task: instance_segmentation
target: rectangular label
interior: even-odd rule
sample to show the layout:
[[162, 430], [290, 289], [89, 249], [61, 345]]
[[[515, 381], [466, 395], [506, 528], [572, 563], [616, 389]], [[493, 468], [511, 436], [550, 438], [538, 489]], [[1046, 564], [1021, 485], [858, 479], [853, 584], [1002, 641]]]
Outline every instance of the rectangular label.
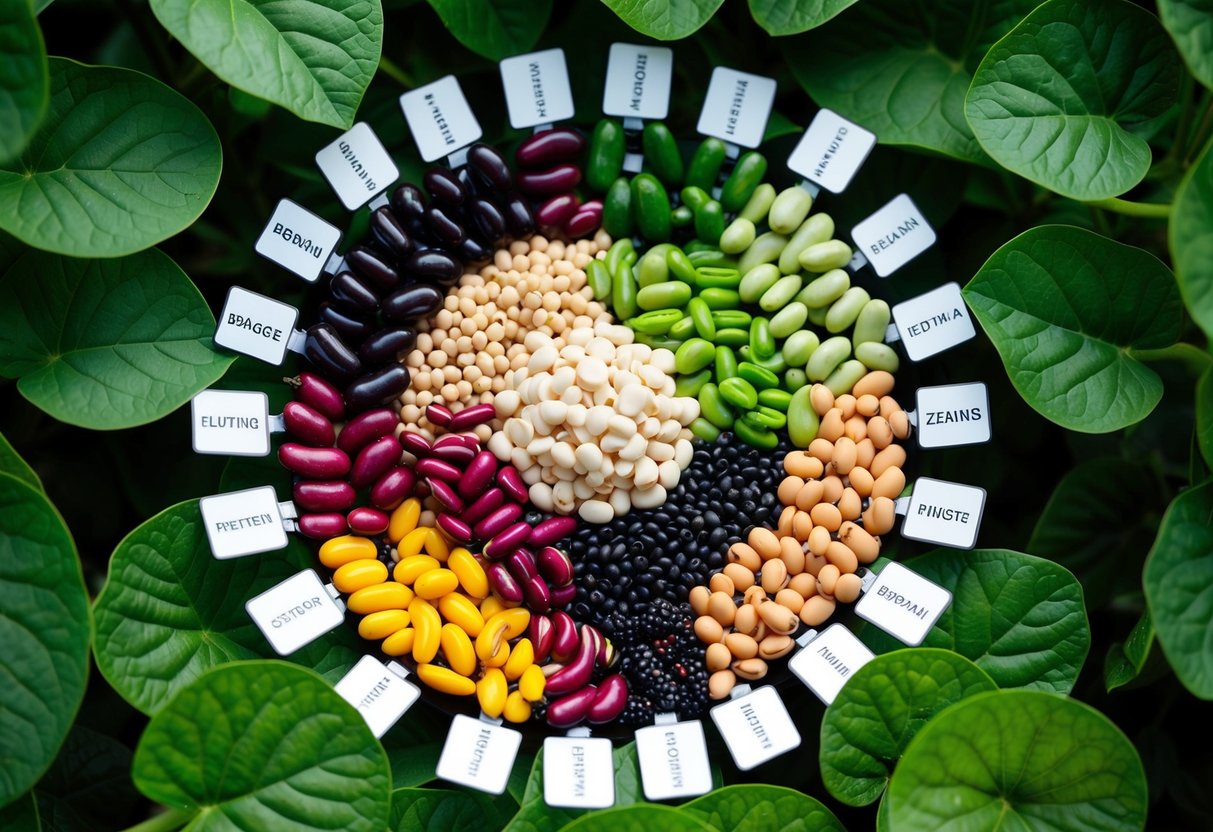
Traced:
[[744, 147], [755, 148], [761, 143], [773, 103], [777, 83], [773, 79], [718, 66], [714, 69], [697, 127], [699, 133]]
[[288, 542], [275, 491], [271, 485], [202, 498], [199, 505], [205, 529], [214, 557], [219, 560], [236, 558], [284, 548]]
[[326, 262], [340, 240], [342, 234], [338, 228], [289, 199], [280, 199], [273, 214], [255, 244], [255, 251], [259, 254], [309, 282], [315, 282], [323, 271]]
[[543, 750], [544, 802], [550, 807], [579, 808], [607, 808], [615, 803], [614, 770], [611, 741], [604, 738], [578, 737], [549, 737], [544, 740]]
[[959, 285], [953, 281], [922, 295], [895, 305], [892, 309], [893, 319], [908, 356], [912, 361], [919, 361], [948, 349], [974, 337], [976, 331], [970, 314], [962, 298]]
[[687, 798], [705, 794], [712, 789], [711, 771], [703, 726], [699, 720], [645, 727], [634, 732], [644, 793], [647, 800], [652, 801]]
[[372, 656], [363, 656], [333, 688], [362, 715], [375, 737], [380, 737], [400, 719], [421, 695], [419, 689], [389, 669], [381, 662]]
[[979, 487], [963, 485], [924, 477], [916, 479], [910, 499], [909, 507], [901, 532], [903, 537], [961, 549], [970, 549], [975, 546], [986, 496], [985, 490]]
[[723, 738], [737, 767], [744, 772], [798, 747], [802, 739], [775, 688], [767, 685], [710, 709], [711, 716]]
[[436, 770], [437, 776], [448, 781], [493, 794], [504, 793], [521, 741], [521, 732], [463, 715], [455, 715]]
[[797, 652], [789, 662], [789, 669], [820, 699], [827, 705], [831, 704], [847, 681], [875, 655], [848, 629], [839, 622], [829, 627], [805, 647]]
[[399, 176], [398, 169], [372, 128], [364, 122], [359, 122], [333, 142], [319, 151], [315, 157], [317, 165], [347, 209], [353, 211], [393, 184]]
[[191, 401], [192, 444], [195, 453], [240, 456], [266, 456], [270, 449], [270, 435], [268, 415], [268, 397], [264, 392], [205, 390], [196, 395]]
[[574, 103], [563, 49], [555, 48], [504, 59], [499, 64], [511, 126], [517, 129], [524, 129], [572, 118], [575, 112]]
[[602, 110], [606, 115], [659, 120], [667, 117], [672, 76], [673, 54], [669, 48], [621, 43], [614, 43], [610, 49], [604, 91]]
[[280, 655], [287, 656], [340, 625], [344, 618], [344, 612], [331, 598], [314, 570], [309, 569], [298, 573], [248, 601], [245, 606], [248, 613], [274, 650]]
[[910, 646], [918, 646], [950, 603], [952, 597], [949, 591], [896, 562], [885, 564], [874, 583], [855, 606], [857, 615], [879, 627]]
[[482, 136], [482, 130], [469, 105], [455, 76], [450, 75], [404, 94], [400, 98], [403, 113], [423, 161], [430, 162], [451, 154], [477, 141]]
[[887, 277], [936, 242], [936, 233], [907, 194], [901, 194], [854, 227], [851, 233], [857, 248], [868, 260], [879, 277]]
[[843, 192], [868, 157], [876, 142], [875, 134], [845, 119], [828, 109], [821, 109], [811, 122], [788, 160], [789, 169], [833, 193]]
[[298, 317], [298, 310], [287, 304], [234, 285], [229, 291], [219, 319], [214, 339], [216, 345], [277, 365], [283, 362], [288, 342]]
[[988, 442], [991, 438], [990, 411], [988, 392], [985, 383], [972, 383], [918, 388], [916, 414], [918, 442], [922, 448], [936, 448], [958, 446]]

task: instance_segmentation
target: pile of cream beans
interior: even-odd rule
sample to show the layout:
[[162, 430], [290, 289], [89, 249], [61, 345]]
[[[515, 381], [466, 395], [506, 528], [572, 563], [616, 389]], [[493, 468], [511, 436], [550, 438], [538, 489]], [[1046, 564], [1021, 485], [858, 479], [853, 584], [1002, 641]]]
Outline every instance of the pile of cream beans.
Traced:
[[662, 505], [693, 457], [689, 425], [700, 413], [697, 399], [675, 396], [675, 359], [672, 352], [635, 343], [630, 328], [599, 321], [593, 327], [566, 332], [563, 346], [544, 333], [533, 331], [526, 335], [525, 346], [531, 357], [525, 366], [506, 373], [506, 389], [495, 395], [493, 403], [504, 428], [492, 436], [487, 446], [499, 459], [514, 464], [529, 487], [530, 502], [543, 511], [578, 515], [588, 523], [602, 524], [635, 508], [654, 508]]

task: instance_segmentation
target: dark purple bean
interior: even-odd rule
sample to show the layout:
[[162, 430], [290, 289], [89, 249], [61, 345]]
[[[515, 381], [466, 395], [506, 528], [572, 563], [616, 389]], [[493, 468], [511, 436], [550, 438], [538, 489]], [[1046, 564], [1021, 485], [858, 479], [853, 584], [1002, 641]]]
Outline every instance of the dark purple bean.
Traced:
[[412, 349], [416, 342], [417, 334], [415, 329], [409, 326], [383, 328], [368, 336], [359, 347], [359, 356], [370, 365], [378, 365], [399, 360], [402, 355]]
[[475, 456], [475, 452], [465, 446], [457, 444], [449, 444], [441, 446], [435, 445], [432, 451], [433, 456], [461, 467], [467, 465]]
[[571, 583], [574, 577], [574, 567], [568, 554], [561, 550], [551, 546], [545, 546], [538, 551], [536, 558], [539, 571], [553, 586], [562, 587]]
[[351, 272], [343, 271], [330, 280], [330, 293], [333, 301], [354, 313], [360, 315], [372, 313], [376, 310], [379, 304], [379, 297], [367, 286], [365, 282]]
[[581, 181], [581, 170], [577, 166], [569, 164], [562, 164], [543, 171], [532, 171], [520, 172], [516, 178], [518, 190], [530, 196], [541, 196], [565, 193], [570, 191]]
[[463, 264], [449, 253], [440, 249], [431, 249], [414, 251], [405, 262], [404, 267], [409, 276], [415, 279], [430, 281], [445, 285], [452, 285], [463, 275]]
[[335, 437], [333, 425], [323, 414], [302, 402], [292, 401], [285, 405], [283, 413], [284, 424], [288, 434], [302, 443], [316, 447], [332, 447]]
[[551, 591], [547, 584], [541, 576], [535, 575], [527, 579], [523, 584], [523, 591], [527, 605], [533, 612], [546, 613], [552, 608], [551, 597]]
[[299, 532], [306, 537], [321, 540], [325, 540], [348, 533], [348, 523], [345, 515], [340, 513], [310, 513], [301, 515], [297, 521]]
[[429, 477], [426, 481], [433, 497], [450, 513], [458, 515], [464, 510], [465, 504], [451, 485], [436, 477]]
[[575, 161], [586, 147], [586, 140], [578, 131], [565, 128], [558, 128], [534, 134], [519, 145], [515, 155], [519, 167], [526, 168], [545, 167], [554, 163]]
[[293, 485], [292, 490], [293, 500], [297, 508], [307, 512], [343, 511], [349, 509], [356, 501], [356, 493], [353, 487], [343, 480], [315, 481], [300, 480]]
[[[473, 499], [485, 490], [491, 483], [497, 471], [498, 461], [491, 451], [483, 450], [476, 454], [467, 466], [459, 484], [460, 494], [467, 499]], [[491, 534], [481, 536], [489, 537]]]
[[468, 407], [455, 414], [447, 427], [449, 431], [456, 433], [472, 429], [491, 420], [497, 416], [494, 405], [490, 403], [483, 403]]
[[296, 400], [313, 408], [333, 422], [342, 421], [345, 417], [345, 403], [339, 390], [325, 379], [312, 373], [304, 372], [295, 377], [283, 380], [294, 389], [294, 395]]
[[564, 235], [571, 239], [575, 239], [589, 236], [601, 226], [603, 213], [601, 202], [588, 202], [572, 215], [564, 225]]
[[394, 467], [400, 464], [402, 451], [398, 441], [392, 435], [384, 435], [368, 444], [359, 451], [353, 464], [350, 476], [350, 482], [356, 489], [369, 486]]
[[[328, 375], [345, 379], [359, 374], [362, 370], [362, 364], [356, 354], [349, 349], [333, 327], [326, 323], [320, 323], [308, 328], [304, 346], [304, 354], [319, 369]], [[352, 405], [347, 395], [346, 400], [347, 404]]]
[[506, 503], [473, 526], [476, 537], [487, 540], [499, 534], [516, 523], [522, 515], [523, 511], [522, 506], [516, 503]]
[[513, 184], [508, 165], [505, 160], [497, 150], [489, 145], [482, 143], [476, 143], [469, 149], [467, 159], [469, 168], [474, 179], [478, 180], [493, 190], [503, 192], [510, 190]]
[[577, 651], [578, 643], [578, 636], [576, 624], [569, 614], [562, 611], [552, 612], [550, 617], [553, 627], [553, 637], [551, 649], [552, 658], [558, 662], [569, 662]]
[[524, 548], [517, 548], [511, 552], [505, 560], [506, 567], [514, 577], [522, 584], [534, 577], [538, 576], [534, 555]]
[[432, 206], [426, 210], [426, 220], [427, 226], [443, 246], [450, 247], [458, 246], [467, 236], [465, 229], [442, 208], [436, 206]]
[[344, 255], [346, 264], [350, 266], [372, 286], [380, 292], [390, 291], [400, 283], [400, 274], [386, 260], [383, 255], [365, 246], [356, 246]]
[[563, 226], [577, 212], [580, 205], [578, 198], [572, 193], [562, 193], [550, 198], [539, 206], [535, 213], [535, 218], [541, 227], [554, 229]]
[[429, 169], [424, 175], [423, 180], [424, 186], [432, 201], [446, 206], [455, 207], [462, 205], [466, 198], [467, 194], [456, 173], [446, 168], [437, 167]]
[[398, 221], [414, 238], [414, 246], [419, 238], [427, 237], [423, 218], [426, 205], [425, 197], [421, 190], [414, 185], [406, 183], [395, 189], [391, 195], [390, 202], [392, 208]]
[[405, 365], [393, 364], [359, 377], [346, 388], [344, 396], [352, 412], [357, 412], [389, 402], [395, 399], [408, 389], [412, 374]]
[[452, 485], [456, 484], [462, 475], [462, 471], [455, 466], [442, 460], [430, 457], [418, 461], [414, 467], [417, 475], [424, 477], [436, 477]]
[[444, 292], [436, 287], [426, 283], [417, 283], [402, 288], [384, 298], [382, 302], [382, 310], [385, 317], [394, 321], [410, 321], [429, 317], [442, 307]]
[[498, 508], [504, 503], [505, 493], [499, 488], [493, 488], [483, 494], [467, 507], [461, 515], [461, 519], [470, 524], [475, 524]]
[[413, 493], [416, 483], [415, 477], [411, 469], [404, 466], [398, 466], [391, 469], [381, 476], [372, 487], [369, 495], [372, 503], [377, 507], [389, 511], [395, 509], [405, 499]]
[[575, 691], [553, 701], [547, 706], [546, 715], [546, 720], [549, 726], [560, 729], [572, 728], [585, 720], [593, 703], [597, 699], [598, 692], [595, 686], [586, 684]]
[[586, 717], [591, 724], [601, 724], [613, 721], [622, 713], [627, 702], [628, 696], [628, 687], [625, 677], [621, 674], [616, 673], [609, 676], [600, 683], [596, 696], [588, 710]]
[[434, 425], [440, 427], [444, 427], [449, 424], [453, 414], [448, 408], [440, 404], [432, 403], [427, 406], [425, 412], [426, 418]]
[[549, 657], [552, 644], [554, 631], [551, 619], [545, 615], [536, 614], [531, 616], [528, 626], [528, 636], [534, 651], [534, 661], [541, 664]]
[[278, 459], [287, 469], [308, 479], [321, 480], [329, 480], [343, 477], [349, 472], [351, 465], [349, 456], [344, 452], [336, 448], [314, 448], [292, 442], [286, 442], [278, 449]]
[[386, 206], [382, 206], [372, 212], [370, 218], [370, 230], [373, 237], [377, 242], [396, 257], [401, 259], [407, 256], [414, 248], [415, 244], [408, 232], [390, 208]]
[[[599, 633], [592, 627], [582, 626], [575, 655], [570, 659], [565, 667], [548, 678], [544, 691], [545, 696], [558, 696], [578, 690], [588, 684], [593, 670], [601, 638]], [[561, 660], [554, 643], [553, 654], [557, 660]], [[554, 619], [562, 613], [553, 613]]]
[[387, 513], [378, 509], [367, 507], [360, 507], [352, 510], [347, 516], [347, 521], [351, 530], [358, 534], [370, 536], [381, 534], [387, 530], [389, 523], [389, 517]]
[[436, 523], [440, 529], [450, 537], [455, 540], [465, 544], [472, 540], [472, 530], [461, 520], [449, 514], [443, 513], [438, 516]]
[[518, 471], [511, 465], [506, 465], [499, 469], [496, 476], [496, 480], [509, 497], [519, 502], [526, 502], [529, 496], [529, 490]]
[[393, 409], [384, 407], [364, 412], [349, 421], [343, 428], [336, 442], [337, 447], [349, 454], [355, 454], [371, 442], [393, 432], [400, 419]]
[[464, 263], [477, 263], [490, 259], [493, 253], [491, 249], [482, 244], [472, 237], [466, 237], [459, 245], [457, 249], [457, 253], [460, 260]]
[[509, 230], [517, 237], [526, 237], [535, 231], [535, 219], [526, 198], [516, 193], [510, 195], [504, 207], [503, 212]]
[[502, 558], [510, 552], [524, 543], [530, 531], [530, 527], [525, 521], [520, 521], [500, 532], [487, 542], [484, 547], [484, 556], [495, 561]]
[[340, 307], [329, 301], [325, 301], [320, 304], [319, 315], [320, 321], [330, 325], [344, 338], [350, 339], [351, 342], [359, 342], [371, 334], [375, 328], [374, 322]]
[[469, 197], [480, 192], [483, 188], [473, 177], [467, 165], [457, 168], [456, 175], [465, 192]]
[[568, 585], [551, 588], [551, 606], [555, 609], [563, 608], [573, 601], [576, 594], [576, 586], [572, 583], [566, 584]]
[[471, 203], [467, 212], [470, 220], [471, 226], [470, 230], [480, 242], [490, 246], [495, 245], [502, 240], [506, 232], [506, 221], [500, 209], [491, 201], [483, 197], [477, 197]]
[[517, 603], [523, 601], [523, 593], [521, 587], [502, 563], [490, 563], [484, 567], [492, 590], [506, 602]]
[[[577, 522], [575, 518], [566, 516], [548, 518], [535, 526], [527, 544], [533, 548], [547, 547], [573, 533], [577, 527]], [[558, 581], [562, 584], [566, 581]]]
[[398, 438], [405, 450], [420, 458], [429, 455], [432, 449], [430, 442], [422, 435], [412, 432], [405, 432]]

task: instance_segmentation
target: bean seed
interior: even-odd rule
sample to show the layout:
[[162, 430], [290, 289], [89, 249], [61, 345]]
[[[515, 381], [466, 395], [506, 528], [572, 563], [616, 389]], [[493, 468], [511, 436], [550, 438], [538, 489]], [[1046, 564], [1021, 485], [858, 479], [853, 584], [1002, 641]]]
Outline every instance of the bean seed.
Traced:
[[782, 234], [790, 234], [798, 228], [807, 216], [812, 204], [812, 197], [808, 191], [798, 185], [794, 185], [785, 189], [778, 194], [770, 206], [768, 217], [768, 224], [772, 230]]
[[724, 643], [717, 642], [708, 645], [705, 654], [705, 665], [708, 671], [712, 673], [725, 669], [730, 665], [733, 659], [733, 655], [729, 649]]
[[884, 342], [886, 332], [891, 319], [891, 310], [886, 301], [875, 299], [866, 303], [855, 320], [852, 338], [854, 346], [867, 342]]
[[866, 341], [864, 342], [856, 342], [855, 351], [856, 356], [869, 370], [880, 370], [892, 373], [898, 371], [900, 363], [899, 356], [893, 348], [885, 344], [874, 341]]
[[738, 217], [726, 227], [718, 242], [721, 251], [726, 254], [740, 254], [748, 249], [753, 243], [756, 237], [756, 228], [754, 223], [743, 217]]
[[[780, 310], [792, 300], [802, 288], [803, 282], [799, 275], [789, 275], [780, 278], [762, 294], [758, 301], [759, 307], [768, 312], [774, 312]], [[807, 318], [807, 306], [804, 314]]]
[[738, 632], [733, 632], [725, 636], [723, 644], [728, 648], [732, 655], [738, 659], [749, 659], [758, 655], [758, 644], [752, 636]]
[[869, 293], [860, 287], [851, 287], [837, 300], [831, 305], [826, 317], [826, 329], [832, 333], [840, 333], [851, 327], [864, 307], [870, 299]]
[[893, 390], [895, 379], [889, 371], [875, 370], [866, 374], [861, 380], [856, 383], [852, 392], [855, 396], [868, 395], [874, 395], [879, 399], [888, 395]]
[[[835, 336], [824, 341], [812, 354], [808, 361], [805, 369], [809, 378], [814, 381], [824, 382], [851, 354], [851, 344], [849, 339], [841, 336]], [[825, 384], [837, 396], [837, 391], [833, 385]], [[860, 365], [861, 369], [867, 370]]]
[[858, 575], [852, 574], [841, 575], [835, 587], [835, 597], [837, 601], [845, 603], [852, 603], [858, 599], [862, 588], [862, 580]]
[[715, 618], [710, 615], [702, 615], [697, 618], [694, 623], [694, 630], [698, 638], [702, 641], [709, 644], [713, 643], [722, 642], [724, 635], [724, 631], [722, 626]]
[[784, 236], [770, 231], [758, 236], [754, 241], [741, 255], [738, 262], [738, 269], [743, 275], [760, 264], [769, 263], [776, 261], [789, 240]]
[[826, 621], [833, 615], [836, 605], [834, 599], [818, 595], [807, 599], [799, 614], [800, 621], [811, 627], [818, 627]]
[[733, 670], [737, 677], [751, 681], [755, 681], [763, 678], [767, 675], [768, 669], [768, 665], [763, 659], [755, 657], [738, 661], [733, 664]]
[[867, 372], [867, 368], [859, 360], [851, 359], [843, 362], [836, 367], [823, 382], [836, 396], [852, 390], [855, 383]]
[[799, 255], [810, 246], [831, 239], [835, 229], [834, 221], [828, 214], [818, 213], [807, 218], [793, 233], [779, 258], [779, 270], [785, 274], [792, 274], [800, 271]]
[[799, 258], [801, 266], [809, 272], [818, 273], [823, 273], [833, 269], [839, 269], [846, 265], [852, 258], [852, 249], [843, 240], [833, 239], [810, 246], [800, 253]]

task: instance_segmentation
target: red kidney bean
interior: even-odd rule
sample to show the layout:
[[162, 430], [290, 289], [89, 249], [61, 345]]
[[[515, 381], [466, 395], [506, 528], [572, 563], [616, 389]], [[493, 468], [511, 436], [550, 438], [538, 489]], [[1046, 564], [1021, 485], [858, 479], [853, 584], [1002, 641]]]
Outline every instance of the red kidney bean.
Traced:
[[574, 598], [576, 594], [576, 586], [571, 583], [566, 585], [557, 587], [550, 588], [551, 594], [551, 606], [554, 608], [562, 608], [567, 606]]
[[533, 612], [546, 613], [551, 609], [551, 593], [548, 586], [541, 576], [536, 574], [528, 579], [523, 583], [524, 596], [527, 604]]
[[603, 213], [602, 203], [597, 201], [586, 202], [576, 213], [570, 217], [564, 225], [564, 234], [572, 239], [586, 237], [593, 233], [601, 226]]
[[374, 331], [375, 325], [373, 321], [366, 319], [337, 306], [329, 301], [325, 301], [320, 304], [319, 315], [320, 321], [331, 326], [344, 338], [348, 338], [353, 342], [358, 342], [367, 337]]
[[356, 457], [351, 470], [350, 481], [355, 488], [361, 488], [370, 485], [394, 467], [400, 464], [402, 452], [399, 444], [394, 436], [388, 435], [380, 437], [363, 448]]
[[480, 441], [474, 434], [462, 433], [448, 433], [435, 440], [434, 446], [451, 444], [454, 445], [461, 445], [479, 453], [481, 449]]
[[337, 448], [314, 448], [292, 442], [286, 442], [279, 448], [278, 457], [281, 463], [289, 470], [309, 479], [326, 480], [343, 477], [350, 471], [351, 463], [348, 455]]
[[440, 404], [431, 403], [427, 406], [425, 412], [426, 418], [433, 424], [439, 427], [444, 427], [448, 425], [454, 414], [446, 407]]
[[342, 480], [316, 481], [300, 480], [293, 485], [292, 490], [293, 501], [298, 509], [308, 512], [342, 511], [350, 508], [356, 500], [356, 490], [348, 483]]
[[[549, 726], [556, 728], [571, 728], [584, 721], [598, 694], [597, 689], [592, 685], [585, 684], [574, 692], [553, 701], [547, 706], [546, 719]], [[545, 688], [545, 696], [548, 692], [550, 688]]]
[[597, 667], [608, 668], [614, 664], [617, 659], [617, 654], [612, 643], [604, 636], [602, 636], [600, 631], [600, 648], [596, 658]]
[[350, 529], [356, 533], [369, 536], [381, 534], [387, 530], [389, 522], [389, 517], [387, 513], [378, 509], [367, 507], [358, 507], [349, 512], [347, 519]]
[[373, 313], [379, 306], [379, 297], [367, 286], [365, 282], [350, 272], [344, 270], [330, 280], [330, 295], [333, 300], [358, 314]]
[[423, 183], [425, 188], [432, 200], [451, 207], [457, 207], [463, 203], [466, 197], [466, 190], [455, 173], [448, 169], [440, 167], [432, 167], [424, 174]]
[[474, 451], [460, 444], [448, 444], [440, 446], [436, 444], [432, 450], [432, 456], [454, 464], [458, 467], [466, 466], [476, 455]]
[[517, 548], [506, 558], [505, 563], [512, 575], [522, 584], [538, 574], [533, 554], [524, 548]]
[[539, 572], [554, 586], [562, 587], [572, 583], [574, 576], [574, 567], [568, 554], [561, 550], [551, 546], [545, 546], [537, 552], [536, 561]]
[[573, 193], [563, 193], [552, 197], [541, 204], [535, 213], [535, 218], [541, 227], [554, 228], [559, 228], [569, 221], [579, 209], [581, 203]]
[[361, 376], [345, 388], [344, 397], [351, 411], [357, 412], [392, 401], [408, 389], [412, 374], [406, 366], [399, 364], [392, 364]]
[[515, 155], [518, 166], [525, 168], [541, 167], [559, 162], [574, 161], [586, 147], [586, 139], [578, 132], [572, 129], [558, 128], [534, 134], [519, 145]]
[[415, 243], [393, 212], [388, 206], [382, 206], [371, 213], [370, 220], [370, 231], [375, 240], [390, 251], [398, 258], [402, 258], [408, 255], [415, 247]]
[[476, 537], [487, 540], [503, 532], [517, 522], [524, 512], [522, 506], [516, 503], [506, 503], [475, 524], [474, 531]]
[[400, 282], [400, 274], [382, 258], [379, 254], [364, 246], [356, 246], [348, 251], [344, 256], [345, 262], [379, 291], [386, 292], [396, 287]]
[[459, 490], [462, 496], [470, 499], [482, 493], [492, 482], [498, 467], [498, 462], [494, 454], [487, 450], [482, 450], [474, 456], [468, 464], [459, 483]]
[[481, 243], [492, 246], [496, 246], [506, 233], [506, 220], [500, 209], [489, 199], [482, 197], [476, 197], [471, 203], [467, 212], [472, 224], [471, 230]]
[[370, 493], [370, 500], [376, 507], [390, 511], [399, 506], [401, 502], [412, 494], [416, 485], [416, 480], [412, 470], [403, 466], [398, 466], [391, 469], [381, 476], [372, 487]]
[[428, 456], [432, 449], [431, 443], [420, 434], [409, 432], [405, 432], [399, 438], [400, 443], [404, 449], [418, 457]]
[[543, 171], [529, 171], [521, 172], [517, 175], [516, 180], [518, 190], [528, 195], [535, 197], [562, 193], [570, 191], [581, 181], [581, 169], [573, 164], [560, 164]]
[[321, 377], [309, 372], [302, 372], [297, 376], [283, 380], [293, 387], [296, 400], [311, 407], [333, 422], [343, 421], [345, 417], [345, 405], [341, 393], [337, 388]]
[[486, 543], [483, 550], [486, 557], [493, 560], [497, 560], [504, 557], [511, 551], [525, 542], [531, 528], [525, 521], [520, 521], [500, 532]]
[[552, 612], [550, 617], [553, 628], [553, 639], [551, 647], [551, 657], [558, 662], [567, 662], [571, 660], [576, 652], [578, 645], [578, 636], [577, 625], [568, 613], [561, 611]]
[[462, 543], [469, 543], [472, 539], [472, 530], [466, 523], [450, 514], [442, 513], [438, 517], [436, 522], [443, 532], [452, 538]]
[[491, 589], [506, 602], [517, 603], [523, 601], [523, 592], [520, 586], [502, 563], [491, 563], [485, 569]]
[[447, 427], [450, 432], [455, 433], [466, 431], [488, 422], [496, 416], [495, 406], [490, 403], [483, 403], [468, 407], [455, 414]]
[[474, 177], [492, 189], [501, 192], [509, 191], [513, 184], [508, 165], [505, 160], [497, 150], [491, 146], [483, 143], [476, 143], [469, 148], [467, 159], [469, 169]]
[[385, 407], [363, 412], [346, 423], [336, 440], [337, 447], [349, 454], [355, 454], [371, 442], [393, 432], [399, 421], [398, 415], [390, 408]]
[[415, 319], [427, 318], [442, 307], [444, 293], [440, 289], [427, 283], [416, 283], [404, 287], [384, 298], [382, 302], [382, 314], [391, 321], [411, 321]]
[[578, 523], [575, 518], [566, 516], [548, 518], [535, 526], [528, 540], [529, 545], [536, 548], [550, 545], [562, 539], [575, 531]]
[[473, 526], [498, 508], [504, 503], [505, 493], [499, 488], [493, 488], [481, 495], [461, 513], [461, 519]]
[[301, 515], [297, 521], [299, 532], [309, 538], [323, 540], [342, 535], [348, 532], [348, 523], [345, 515], [340, 513], [311, 513]]
[[[594, 628], [582, 626], [576, 653], [563, 669], [548, 678], [544, 692], [545, 696], [559, 696], [580, 689], [589, 683], [600, 644], [600, 635]], [[553, 655], [557, 655], [554, 649]]]
[[414, 467], [416, 474], [423, 477], [435, 477], [453, 485], [457, 483], [462, 475], [462, 471], [450, 463], [433, 457], [429, 457], [418, 461]]
[[549, 657], [552, 645], [554, 632], [551, 619], [545, 615], [539, 614], [532, 614], [528, 626], [528, 636], [534, 651], [534, 661], [541, 664]]
[[519, 472], [512, 465], [506, 465], [499, 469], [496, 476], [496, 481], [510, 497], [519, 502], [528, 501], [529, 491]]
[[395, 361], [415, 346], [417, 334], [416, 330], [408, 326], [382, 328], [367, 336], [362, 342], [359, 348], [359, 356], [366, 362], [372, 365], [378, 365]]
[[359, 374], [362, 370], [362, 363], [355, 353], [349, 349], [335, 329], [328, 323], [318, 323], [308, 329], [304, 344], [304, 355], [318, 368], [330, 376], [345, 379]]
[[[423, 280], [436, 282], [445, 286], [449, 286], [458, 280], [464, 271], [462, 262], [444, 250], [433, 248], [413, 252], [405, 262], [404, 269], [412, 277]], [[386, 298], [383, 307], [386, 315], [388, 302]], [[410, 315], [405, 317], [425, 317], [421, 315]]]
[[621, 674], [616, 673], [609, 676], [600, 683], [595, 697], [587, 712], [586, 717], [591, 724], [601, 724], [609, 722], [617, 718], [623, 711], [628, 699], [628, 687], [625, 677]]
[[316, 447], [332, 447], [335, 435], [332, 423], [318, 411], [302, 402], [293, 401], [286, 404], [283, 411], [284, 424], [289, 435], [304, 444]]
[[503, 211], [509, 231], [520, 237], [524, 237], [533, 233], [535, 229], [535, 221], [527, 199], [519, 194], [512, 194], [507, 200]]
[[430, 477], [426, 481], [432, 495], [447, 511], [457, 515], [463, 511], [464, 507], [463, 501], [449, 484], [439, 479]]

